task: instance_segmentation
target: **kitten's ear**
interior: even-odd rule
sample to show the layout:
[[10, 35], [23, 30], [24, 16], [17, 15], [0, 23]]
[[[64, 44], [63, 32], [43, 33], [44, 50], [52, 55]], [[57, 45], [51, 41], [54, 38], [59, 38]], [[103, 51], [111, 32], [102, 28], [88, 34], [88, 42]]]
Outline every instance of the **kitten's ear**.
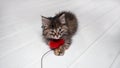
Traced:
[[59, 18], [60, 22], [63, 24], [65, 24], [66, 23], [65, 18], [65, 14], [62, 14]]
[[49, 25], [50, 21], [49, 19], [43, 16], [41, 16], [42, 18], [42, 22], [43, 26], [45, 26]]

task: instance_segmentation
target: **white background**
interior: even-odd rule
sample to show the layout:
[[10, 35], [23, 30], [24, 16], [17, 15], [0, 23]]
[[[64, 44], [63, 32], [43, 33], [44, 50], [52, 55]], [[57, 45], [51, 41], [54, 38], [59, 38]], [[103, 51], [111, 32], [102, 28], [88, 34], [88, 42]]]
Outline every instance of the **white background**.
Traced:
[[40, 68], [41, 64], [40, 61], [41, 57], [45, 52], [49, 50], [49, 47], [43, 42], [42, 38], [41, 19], [41, 15], [46, 16], [53, 16], [57, 13], [64, 10], [73, 12], [77, 17], [79, 22], [79, 28], [77, 33], [73, 38], [73, 42], [69, 50], [67, 50], [64, 56], [55, 56], [52, 51], [44, 57], [44, 68], [120, 68], [120, 0], [0, 0], [0, 68]]

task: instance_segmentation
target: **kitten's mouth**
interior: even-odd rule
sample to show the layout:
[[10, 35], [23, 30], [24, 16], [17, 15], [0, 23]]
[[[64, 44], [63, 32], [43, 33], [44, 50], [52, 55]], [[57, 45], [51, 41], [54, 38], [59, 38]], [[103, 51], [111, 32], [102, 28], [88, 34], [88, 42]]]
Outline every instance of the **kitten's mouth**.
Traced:
[[62, 37], [60, 38], [56, 38], [50, 37], [46, 37], [47, 40], [57, 40], [62, 39]]
[[60, 38], [58, 39], [54, 39], [50, 38], [49, 40], [57, 41], [61, 39]]
[[62, 37], [57, 38], [53, 37], [54, 38], [46, 38], [49, 40], [55, 40], [53, 41], [57, 40], [55, 41], [62, 39]]

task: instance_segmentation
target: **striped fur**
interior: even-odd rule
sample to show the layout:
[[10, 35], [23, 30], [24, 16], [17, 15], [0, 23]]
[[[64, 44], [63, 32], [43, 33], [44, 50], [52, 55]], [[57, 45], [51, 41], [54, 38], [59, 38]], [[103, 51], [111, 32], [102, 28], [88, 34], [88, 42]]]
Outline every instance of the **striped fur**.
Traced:
[[64, 11], [65, 12], [61, 12], [57, 14], [55, 15], [57, 16], [51, 17], [43, 17], [42, 15], [42, 22], [43, 26], [42, 24], [43, 32], [43, 36], [46, 41], [46, 43], [49, 43], [49, 40], [52, 39], [64, 39], [65, 40], [65, 44], [57, 49], [54, 50], [55, 55], [59, 55], [57, 56], [62, 55], [64, 55], [65, 50], [68, 49], [72, 41], [71, 40], [72, 36], [76, 33], [78, 25], [77, 20], [74, 14], [73, 13]]

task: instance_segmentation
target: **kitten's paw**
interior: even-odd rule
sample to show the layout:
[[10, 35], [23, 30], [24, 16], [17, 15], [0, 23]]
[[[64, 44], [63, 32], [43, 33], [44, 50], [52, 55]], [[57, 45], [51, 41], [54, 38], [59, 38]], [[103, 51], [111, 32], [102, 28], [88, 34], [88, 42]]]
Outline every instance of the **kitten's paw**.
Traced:
[[69, 49], [69, 46], [65, 46], [63, 47], [64, 49], [65, 50]]
[[57, 56], [63, 56], [64, 54], [64, 48], [62, 47], [59, 48], [54, 50], [54, 54]]

